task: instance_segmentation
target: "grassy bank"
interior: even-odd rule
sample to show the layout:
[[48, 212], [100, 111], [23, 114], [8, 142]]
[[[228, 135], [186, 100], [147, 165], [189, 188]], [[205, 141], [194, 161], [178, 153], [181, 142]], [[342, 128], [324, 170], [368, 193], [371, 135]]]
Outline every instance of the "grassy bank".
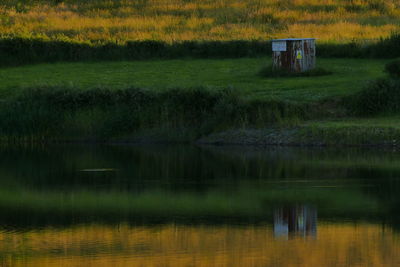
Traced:
[[368, 146], [391, 146], [396, 147], [400, 146], [400, 132], [399, 115], [394, 116], [384, 116], [369, 118], [360, 117], [358, 118], [343, 118], [339, 120], [331, 119], [303, 122], [295, 126], [281, 127], [272, 127], [253, 129], [230, 130], [212, 134], [202, 138], [197, 141], [202, 144], [237, 145], [247, 145], [264, 146], [273, 145], [316, 146], [357, 146], [361, 145]]
[[[396, 64], [391, 64], [392, 78], [384, 71], [387, 60], [358, 59], [319, 59], [317, 65], [331, 74], [324, 76], [300, 77], [263, 77], [258, 74], [270, 59], [258, 58], [236, 59], [201, 59], [136, 61], [128, 62], [69, 63], [43, 64], [0, 69], [0, 137], [7, 142], [95, 141], [152, 142], [168, 141], [179, 142], [192, 142], [198, 140], [208, 143], [265, 144], [305, 144], [320, 145], [343, 144], [395, 145], [399, 135], [396, 118], [399, 112], [400, 90]], [[232, 129], [257, 129], [239, 131], [232, 133]]]
[[[184, 90], [178, 89], [159, 92], [133, 88], [108, 90], [99, 88], [91, 90], [75, 90], [68, 88], [45, 87], [25, 91], [0, 103], [0, 134], [3, 142], [63, 142], [67, 141], [114, 142], [192, 142], [197, 140], [201, 143], [263, 145], [384, 145], [397, 146], [400, 129], [397, 116], [391, 115], [368, 117], [362, 116], [349, 118], [354, 112], [349, 106], [347, 98], [334, 102], [326, 100], [303, 102], [286, 101], [281, 99], [271, 99], [257, 100], [244, 98], [231, 90], [212, 91], [202, 88]], [[364, 110], [370, 110], [367, 102]]]
[[[90, 63], [68, 63], [46, 64], [0, 69], [0, 94], [3, 100], [0, 104], [0, 135], [5, 142], [97, 141], [156, 142], [162, 141], [191, 142], [199, 139], [207, 143], [302, 144], [392, 144], [399, 134], [394, 119], [388, 119], [389, 123], [378, 126], [373, 123], [363, 123], [365, 116], [376, 116], [382, 113], [391, 114], [398, 112], [398, 83], [396, 79], [385, 79], [384, 66], [387, 60], [345, 59], [318, 59], [318, 65], [332, 73], [326, 76], [306, 77], [260, 77], [259, 72], [268, 60], [253, 58], [222, 60], [168, 60]], [[231, 129], [258, 129], [254, 131], [237, 132], [231, 137]], [[381, 79], [373, 84], [368, 80], [377, 78]], [[216, 139], [214, 134], [223, 132]]]

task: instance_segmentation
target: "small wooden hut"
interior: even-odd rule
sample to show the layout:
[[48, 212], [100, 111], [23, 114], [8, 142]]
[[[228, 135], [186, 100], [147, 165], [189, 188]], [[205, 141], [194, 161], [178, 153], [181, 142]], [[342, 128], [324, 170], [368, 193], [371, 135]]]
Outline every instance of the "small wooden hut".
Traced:
[[292, 38], [288, 39], [280, 39], [272, 40], [273, 62], [273, 69], [282, 69], [286, 70], [290, 72], [304, 72], [315, 68], [316, 62], [316, 55], [315, 38]]

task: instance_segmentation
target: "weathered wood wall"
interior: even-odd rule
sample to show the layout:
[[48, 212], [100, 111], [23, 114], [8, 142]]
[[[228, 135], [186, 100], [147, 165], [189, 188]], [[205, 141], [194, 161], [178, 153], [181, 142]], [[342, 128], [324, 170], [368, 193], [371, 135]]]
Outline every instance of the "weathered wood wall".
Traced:
[[316, 62], [316, 56], [315, 39], [288, 39], [286, 40], [273, 40], [273, 65], [274, 69], [284, 69], [291, 72], [303, 72], [315, 68]]

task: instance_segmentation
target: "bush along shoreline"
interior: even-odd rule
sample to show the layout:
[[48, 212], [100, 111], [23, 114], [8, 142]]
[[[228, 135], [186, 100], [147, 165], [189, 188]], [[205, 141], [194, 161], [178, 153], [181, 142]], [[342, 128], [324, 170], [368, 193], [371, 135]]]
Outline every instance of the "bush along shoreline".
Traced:
[[[110, 42], [106, 43], [76, 42], [65, 40], [49, 40], [37, 38], [5, 37], [0, 38], [0, 67], [13, 66], [51, 62], [70, 61], [76, 62], [81, 61], [135, 60], [162, 59], [187, 58], [226, 58], [257, 57], [268, 56], [272, 53], [271, 42], [266, 40], [262, 41], [258, 40], [250, 41], [241, 40], [221, 41], [185, 41], [170, 43], [149, 40], [145, 41], [130, 41], [123, 44], [114, 43]], [[317, 53], [318, 57], [336, 58], [393, 58], [400, 57], [400, 34], [393, 34], [392, 36], [366, 45], [361, 43], [356, 42], [340, 44], [332, 43], [325, 43], [317, 44]]]

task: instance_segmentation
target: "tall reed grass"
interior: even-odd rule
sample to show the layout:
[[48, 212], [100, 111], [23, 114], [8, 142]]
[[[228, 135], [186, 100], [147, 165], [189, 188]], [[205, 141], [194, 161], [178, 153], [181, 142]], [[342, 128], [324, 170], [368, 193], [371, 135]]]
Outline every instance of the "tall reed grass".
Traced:
[[130, 136], [141, 130], [158, 128], [166, 131], [178, 129], [188, 129], [195, 135], [191, 138], [197, 138], [202, 135], [229, 127], [253, 127], [286, 122], [294, 122], [312, 115], [312, 104], [299, 104], [275, 100], [263, 101], [246, 101], [229, 90], [217, 92], [211, 92], [203, 88], [188, 90], [179, 89], [160, 92], [149, 91], [133, 88], [122, 90], [110, 90], [99, 88], [86, 91], [76, 90], [69, 88], [56, 88], [49, 87], [27, 90], [22, 94], [13, 98], [0, 103], [0, 135], [9, 140], [24, 140], [43, 141], [76, 139], [83, 140], [108, 140], [115, 137]]

